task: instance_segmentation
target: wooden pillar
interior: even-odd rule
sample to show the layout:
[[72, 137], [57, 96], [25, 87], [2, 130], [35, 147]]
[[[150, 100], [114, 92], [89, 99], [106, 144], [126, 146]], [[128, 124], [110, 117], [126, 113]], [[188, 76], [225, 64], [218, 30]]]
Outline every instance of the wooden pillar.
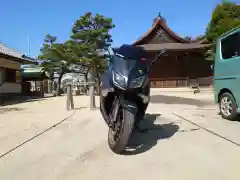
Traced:
[[187, 78], [186, 87], [189, 87], [190, 83], [190, 72], [191, 72], [190, 68], [191, 68], [189, 60], [190, 58], [189, 59], [189, 54], [187, 51], [185, 54], [185, 72], [186, 70], [185, 75]]
[[37, 92], [37, 83], [38, 82], [34, 81], [34, 86], [35, 86], [33, 91]]
[[48, 93], [51, 93], [52, 91], [52, 81], [50, 80], [48, 80]]
[[67, 86], [67, 94], [66, 109], [69, 110], [74, 109], [73, 95], [72, 92], [72, 86], [73, 85], [69, 84]]
[[55, 91], [56, 90], [55, 87], [55, 81], [52, 81], [52, 90]]
[[41, 98], [44, 98], [44, 85], [43, 81], [40, 81], [40, 94]]

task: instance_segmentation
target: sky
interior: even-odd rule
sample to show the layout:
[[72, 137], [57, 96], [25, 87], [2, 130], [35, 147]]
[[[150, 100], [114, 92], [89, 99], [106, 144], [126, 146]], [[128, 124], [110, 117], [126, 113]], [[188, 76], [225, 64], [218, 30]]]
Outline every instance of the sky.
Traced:
[[[47, 33], [58, 37], [58, 41], [62, 42], [68, 39], [71, 33], [71, 29], [74, 22], [82, 15], [86, 12], [100, 13], [107, 17], [111, 17], [116, 26], [111, 32], [114, 42], [113, 46], [118, 46], [122, 44], [129, 44], [133, 42], [145, 33], [150, 27], [151, 29], [153, 19], [160, 13], [166, 20], [169, 27], [180, 36], [188, 36], [195, 37], [204, 34], [207, 25], [211, 18], [211, 14], [215, 7], [221, 0], [150, 0], [66, 0], [40, 0], [36, 1], [30, 0], [10, 0], [1, 2], [0, 31], [0, 41], [9, 47], [17, 50], [29, 55], [28, 52], [30, 52], [30, 56], [37, 56], [38, 54], [44, 38]], [[30, 43], [28, 47], [28, 38]]]

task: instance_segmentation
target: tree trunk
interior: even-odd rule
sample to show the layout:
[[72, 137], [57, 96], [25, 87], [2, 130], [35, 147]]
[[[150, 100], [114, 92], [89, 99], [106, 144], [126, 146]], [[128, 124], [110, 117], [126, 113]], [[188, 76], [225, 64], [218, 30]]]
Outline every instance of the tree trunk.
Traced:
[[64, 74], [65, 73], [61, 73], [58, 78], [57, 84], [56, 95], [56, 96], [60, 96], [62, 94], [61, 87], [61, 81]]
[[85, 81], [86, 85], [85, 83], [84, 90], [87, 95], [88, 87], [88, 83], [87, 85], [88, 81], [88, 76], [89, 70], [87, 70], [87, 71], [84, 75]]
[[100, 91], [100, 79], [99, 74], [96, 67], [94, 67], [93, 70], [93, 76], [94, 80], [96, 83], [96, 91], [98, 95]]
[[100, 78], [98, 74], [96, 77], [96, 89], [98, 96], [100, 92]]

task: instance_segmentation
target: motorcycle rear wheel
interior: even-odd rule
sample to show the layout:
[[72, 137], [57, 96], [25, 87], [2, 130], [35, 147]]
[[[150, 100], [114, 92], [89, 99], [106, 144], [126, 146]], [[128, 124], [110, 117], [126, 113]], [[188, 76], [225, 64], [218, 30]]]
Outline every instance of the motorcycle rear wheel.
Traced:
[[117, 123], [121, 123], [117, 126], [121, 129], [117, 129], [119, 130], [119, 132], [115, 132], [117, 131], [112, 127], [109, 128], [108, 137], [108, 144], [110, 148], [114, 153], [119, 154], [123, 153], [124, 152], [127, 145], [130, 137], [132, 133], [134, 127], [135, 119], [135, 115], [131, 112], [126, 109], [121, 108], [119, 111], [116, 124]]

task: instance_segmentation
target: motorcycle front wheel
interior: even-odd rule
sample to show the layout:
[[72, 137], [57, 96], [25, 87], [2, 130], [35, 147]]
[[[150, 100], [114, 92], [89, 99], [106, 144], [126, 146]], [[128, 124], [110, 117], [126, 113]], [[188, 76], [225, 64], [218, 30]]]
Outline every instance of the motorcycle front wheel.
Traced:
[[129, 139], [132, 133], [134, 126], [135, 119], [135, 115], [131, 112], [126, 109], [120, 107], [117, 117], [116, 121], [113, 126], [109, 128], [108, 137], [108, 144], [111, 150], [116, 153], [119, 154], [123, 153], [124, 152], [126, 147], [128, 144]]

